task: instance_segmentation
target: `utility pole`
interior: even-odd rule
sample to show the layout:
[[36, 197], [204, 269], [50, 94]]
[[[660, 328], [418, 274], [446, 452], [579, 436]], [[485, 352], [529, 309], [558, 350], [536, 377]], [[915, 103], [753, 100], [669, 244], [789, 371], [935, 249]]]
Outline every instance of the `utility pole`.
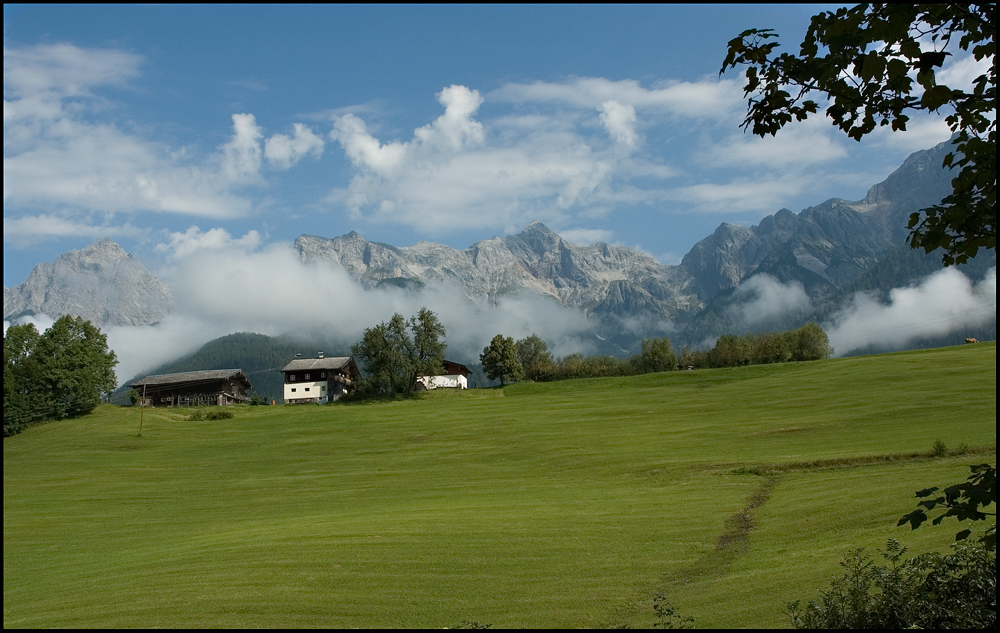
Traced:
[[143, 393], [141, 402], [140, 407], [140, 426], [139, 430], [138, 437], [141, 437], [142, 433], [144, 407], [146, 399], [146, 392], [147, 384], [144, 384]]

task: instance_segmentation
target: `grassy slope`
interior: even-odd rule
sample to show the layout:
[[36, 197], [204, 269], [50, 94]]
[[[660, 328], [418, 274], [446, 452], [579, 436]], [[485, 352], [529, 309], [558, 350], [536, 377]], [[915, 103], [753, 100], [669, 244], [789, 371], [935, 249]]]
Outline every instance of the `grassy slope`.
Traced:
[[[137, 439], [138, 410], [103, 407], [91, 416], [39, 426], [4, 441], [4, 623], [6, 627], [171, 627], [208, 626], [441, 627], [473, 620], [509, 627], [650, 625], [652, 596], [660, 591], [702, 627], [782, 626], [784, 601], [810, 597], [834, 573], [843, 550], [860, 545], [877, 547], [893, 536], [917, 551], [945, 548], [958, 527], [896, 529], [895, 520], [914, 507], [913, 490], [963, 480], [969, 463], [995, 461], [996, 345], [982, 345], [798, 364], [514, 386], [499, 390], [433, 393], [417, 401], [322, 407], [264, 407], [239, 410], [234, 420], [192, 422], [176, 411], [145, 412], [143, 437]], [[949, 445], [993, 446], [993, 451], [973, 456], [784, 472], [770, 477], [738, 473], [739, 467], [927, 451], [937, 438]], [[734, 532], [730, 519], [765, 482], [772, 487], [765, 503], [753, 511], [755, 530]]]

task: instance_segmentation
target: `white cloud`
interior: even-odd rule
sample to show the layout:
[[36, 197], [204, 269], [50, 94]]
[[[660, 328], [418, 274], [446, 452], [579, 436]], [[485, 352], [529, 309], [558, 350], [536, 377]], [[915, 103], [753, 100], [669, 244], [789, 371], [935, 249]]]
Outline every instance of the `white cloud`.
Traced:
[[55, 323], [55, 319], [45, 314], [37, 314], [33, 315], [26, 315], [10, 321], [4, 320], [4, 334], [7, 330], [11, 325], [20, 325], [33, 324], [38, 332], [43, 332], [51, 327]]
[[[473, 118], [483, 100], [478, 92], [461, 86], [450, 86], [437, 95], [446, 112], [432, 123], [415, 130], [412, 140], [383, 142], [370, 133], [364, 121], [352, 113], [336, 117], [330, 137], [340, 143], [356, 171], [348, 187], [333, 190], [326, 201], [345, 204], [354, 218], [405, 224], [426, 233], [475, 228], [522, 226], [533, 218], [554, 224], [566, 216], [602, 213], [619, 203], [647, 202], [663, 194], [619, 181], [632, 178], [658, 179], [675, 174], [671, 168], [617, 151], [616, 147], [637, 145], [635, 109], [615, 101], [599, 102], [600, 116], [550, 115], [504, 116], [487, 126]], [[603, 125], [615, 143], [595, 138], [586, 126]]]
[[156, 245], [155, 250], [166, 254], [171, 258], [177, 260], [184, 259], [200, 249], [221, 250], [253, 251], [261, 245], [261, 239], [259, 234], [256, 230], [251, 230], [241, 238], [233, 239], [229, 232], [221, 228], [213, 228], [203, 233], [198, 226], [191, 226], [184, 232], [175, 232], [170, 235], [169, 243]]
[[438, 100], [445, 108], [445, 113], [431, 124], [417, 129], [413, 136], [427, 146], [437, 146], [453, 152], [466, 148], [479, 146], [485, 141], [485, 135], [483, 125], [472, 118], [484, 100], [478, 91], [469, 89], [465, 86], [453, 85], [437, 93]]
[[712, 118], [732, 115], [743, 109], [741, 79], [728, 79], [708, 78], [695, 82], [674, 81], [658, 83], [652, 88], [643, 88], [637, 80], [625, 80], [615, 81], [603, 78], [581, 77], [565, 83], [535, 82], [524, 84], [509, 83], [488, 95], [498, 100], [523, 103], [527, 102], [556, 103], [582, 108], [598, 108], [604, 103], [611, 100], [637, 108], [668, 113], [691, 118]]
[[878, 127], [870, 135], [871, 139], [876, 143], [889, 148], [911, 152], [927, 149], [949, 139], [952, 134], [944, 115], [919, 113], [912, 115], [906, 126], [906, 130], [900, 131], [892, 131], [890, 127]]
[[249, 201], [231, 194], [212, 173], [197, 167], [181, 167], [165, 155], [165, 149], [107, 124], [93, 124], [65, 118], [49, 122], [45, 130], [34, 138], [30, 148], [4, 156], [4, 205], [35, 204], [108, 212], [127, 212], [146, 210], [221, 218], [243, 215], [250, 209]]
[[222, 173], [230, 180], [234, 182], [243, 182], [255, 180], [259, 173], [262, 159], [261, 140], [263, 136], [261, 129], [256, 123], [254, 115], [250, 114], [232, 114], [234, 132], [229, 142], [222, 146]]
[[748, 327], [788, 314], [810, 312], [811, 302], [802, 284], [796, 281], [785, 285], [769, 274], [761, 273], [743, 281], [735, 290], [733, 294], [734, 303], [727, 308], [727, 312], [739, 318]]
[[81, 236], [96, 239], [107, 237], [119, 238], [123, 237], [140, 238], [147, 234], [146, 230], [128, 223], [122, 224], [103, 221], [96, 224], [89, 224], [53, 214], [40, 214], [14, 218], [5, 215], [3, 225], [4, 241], [24, 244], [47, 238], [72, 237]]
[[991, 269], [985, 278], [974, 287], [968, 278], [952, 266], [930, 275], [915, 286], [892, 289], [888, 304], [882, 304], [870, 295], [861, 293], [855, 296], [850, 305], [834, 315], [824, 327], [836, 352], [841, 354], [873, 344], [889, 349], [901, 346], [914, 338], [947, 334], [960, 328], [985, 324], [996, 317], [996, 268]]
[[635, 130], [636, 118], [635, 108], [630, 105], [625, 105], [613, 100], [607, 100], [599, 108], [601, 121], [613, 141], [629, 148], [634, 148], [638, 140], [637, 134]]
[[994, 62], [993, 55], [977, 61], [971, 53], [965, 53], [951, 58], [936, 74], [936, 80], [939, 85], [946, 85], [954, 89], [970, 91], [974, 88], [973, 81], [981, 75], [988, 74]]
[[734, 179], [724, 184], [706, 183], [678, 187], [665, 194], [678, 201], [690, 204], [692, 211], [714, 213], [751, 212], [773, 211], [798, 194], [809, 184], [809, 178], [790, 174], [777, 177], [746, 178]]
[[[195, 215], [218, 219], [244, 216], [252, 210], [252, 200], [233, 189], [258, 182], [264, 151], [261, 147], [262, 131], [252, 114], [233, 114], [233, 136], [212, 155], [189, 158], [187, 149], [172, 148], [132, 131], [132, 121], [120, 123], [114, 117], [126, 116], [103, 100], [98, 89], [111, 85], [125, 84], [138, 76], [142, 58], [122, 51], [81, 48], [66, 44], [4, 49], [4, 188], [5, 220], [22, 240], [36, 240], [61, 234], [68, 226], [77, 225], [85, 236], [98, 230], [88, 217], [96, 211], [106, 216], [101, 225], [130, 226], [130, 220], [112, 219], [115, 214], [134, 215], [147, 212]], [[272, 165], [286, 169], [306, 154], [320, 155], [323, 140], [302, 124], [296, 124], [294, 137], [276, 135], [270, 139], [268, 158]], [[62, 221], [47, 227], [37, 219], [57, 217]], [[26, 212], [22, 208], [46, 209], [42, 214]]]
[[394, 174], [403, 161], [407, 151], [407, 145], [397, 142], [382, 144], [368, 132], [365, 122], [353, 114], [347, 114], [336, 118], [333, 129], [330, 134], [331, 139], [341, 143], [347, 156], [355, 166], [385, 176]]
[[563, 239], [572, 244], [579, 245], [589, 245], [601, 242], [611, 243], [614, 233], [612, 230], [598, 229], [591, 229], [577, 228], [560, 231], [559, 234]]
[[792, 123], [786, 126], [775, 135], [762, 137], [740, 130], [718, 143], [711, 144], [702, 151], [698, 159], [700, 163], [715, 166], [751, 166], [756, 169], [763, 167], [785, 169], [825, 163], [846, 157], [848, 153], [844, 145], [846, 141], [841, 132], [830, 124], [829, 118], [815, 116], [802, 122]]
[[288, 169], [306, 155], [311, 155], [317, 159], [322, 155], [325, 145], [323, 138], [317, 135], [307, 126], [301, 123], [294, 123], [294, 133], [292, 137], [282, 134], [276, 134], [268, 138], [264, 146], [264, 154], [271, 166], [280, 169]]
[[19, 48], [4, 47], [4, 92], [21, 99], [52, 95], [57, 97], [91, 95], [91, 89], [97, 86], [121, 84], [138, 75], [142, 57], [122, 51], [106, 49], [82, 49], [69, 44], [54, 44]]

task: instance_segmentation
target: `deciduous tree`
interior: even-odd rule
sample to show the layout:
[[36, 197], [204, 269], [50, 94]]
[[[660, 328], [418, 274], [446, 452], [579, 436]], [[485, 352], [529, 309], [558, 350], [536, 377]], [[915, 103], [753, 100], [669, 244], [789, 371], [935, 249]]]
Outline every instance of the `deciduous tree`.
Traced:
[[497, 334], [483, 351], [480, 357], [480, 361], [487, 376], [492, 380], [499, 379], [502, 387], [506, 380], [515, 381], [523, 377], [523, 369], [517, 355], [517, 349], [513, 338]]
[[435, 313], [423, 307], [417, 315], [407, 320], [397, 312], [389, 321], [364, 330], [362, 341], [352, 347], [352, 353], [364, 366], [368, 375], [366, 379], [369, 389], [376, 393], [400, 393], [411, 394], [416, 386], [417, 378], [422, 375], [434, 374], [443, 368], [446, 332]]
[[106, 337], [98, 328], [82, 318], [67, 315], [60, 318], [46, 331], [39, 334], [32, 324], [11, 326], [4, 335], [4, 434], [9, 435], [22, 431], [29, 423], [89, 413], [99, 404], [101, 395], [114, 389], [117, 381], [114, 371], [117, 361], [116, 354], [108, 349]]
[[634, 369], [639, 373], [648, 373], [668, 371], [673, 370], [677, 363], [677, 356], [668, 337], [664, 336], [660, 338], [643, 339], [641, 343], [641, 353], [633, 358]]
[[34, 352], [43, 364], [41, 383], [57, 418], [88, 413], [99, 404], [101, 394], [114, 390], [117, 383], [114, 368], [118, 362], [115, 353], [108, 349], [106, 337], [98, 328], [83, 318], [66, 315], [58, 319], [39, 339]]
[[409, 320], [409, 326], [413, 334], [413, 346], [411, 355], [412, 367], [408, 388], [408, 393], [415, 389], [417, 377], [427, 375], [435, 375], [442, 370], [446, 345], [445, 340], [446, 330], [437, 317], [435, 313], [426, 308], [421, 308], [417, 315]]
[[518, 359], [521, 364], [525, 377], [532, 380], [541, 380], [549, 376], [553, 373], [555, 366], [554, 360], [545, 341], [535, 334], [533, 334], [516, 342], [516, 350]]

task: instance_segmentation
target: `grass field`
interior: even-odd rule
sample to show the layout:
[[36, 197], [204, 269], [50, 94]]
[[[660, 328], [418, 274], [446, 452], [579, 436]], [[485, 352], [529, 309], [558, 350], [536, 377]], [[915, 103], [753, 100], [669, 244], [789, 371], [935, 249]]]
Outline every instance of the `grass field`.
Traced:
[[[139, 409], [104, 406], [88, 417], [39, 425], [4, 441], [4, 627], [448, 627], [472, 620], [498, 627], [603, 627], [652, 625], [652, 598], [659, 592], [700, 627], [785, 627], [784, 602], [812, 598], [834, 573], [845, 549], [881, 546], [892, 536], [916, 552], [947, 549], [959, 527], [954, 523], [914, 530], [894, 527], [898, 518], [915, 507], [914, 490], [965, 480], [969, 464], [996, 461], [996, 344], [814, 362], [523, 385], [497, 390], [434, 392], [415, 400], [366, 404], [242, 408], [228, 421], [188, 421], [184, 410], [146, 410], [142, 437], [137, 437]], [[930, 457], [936, 440], [969, 454]]]

